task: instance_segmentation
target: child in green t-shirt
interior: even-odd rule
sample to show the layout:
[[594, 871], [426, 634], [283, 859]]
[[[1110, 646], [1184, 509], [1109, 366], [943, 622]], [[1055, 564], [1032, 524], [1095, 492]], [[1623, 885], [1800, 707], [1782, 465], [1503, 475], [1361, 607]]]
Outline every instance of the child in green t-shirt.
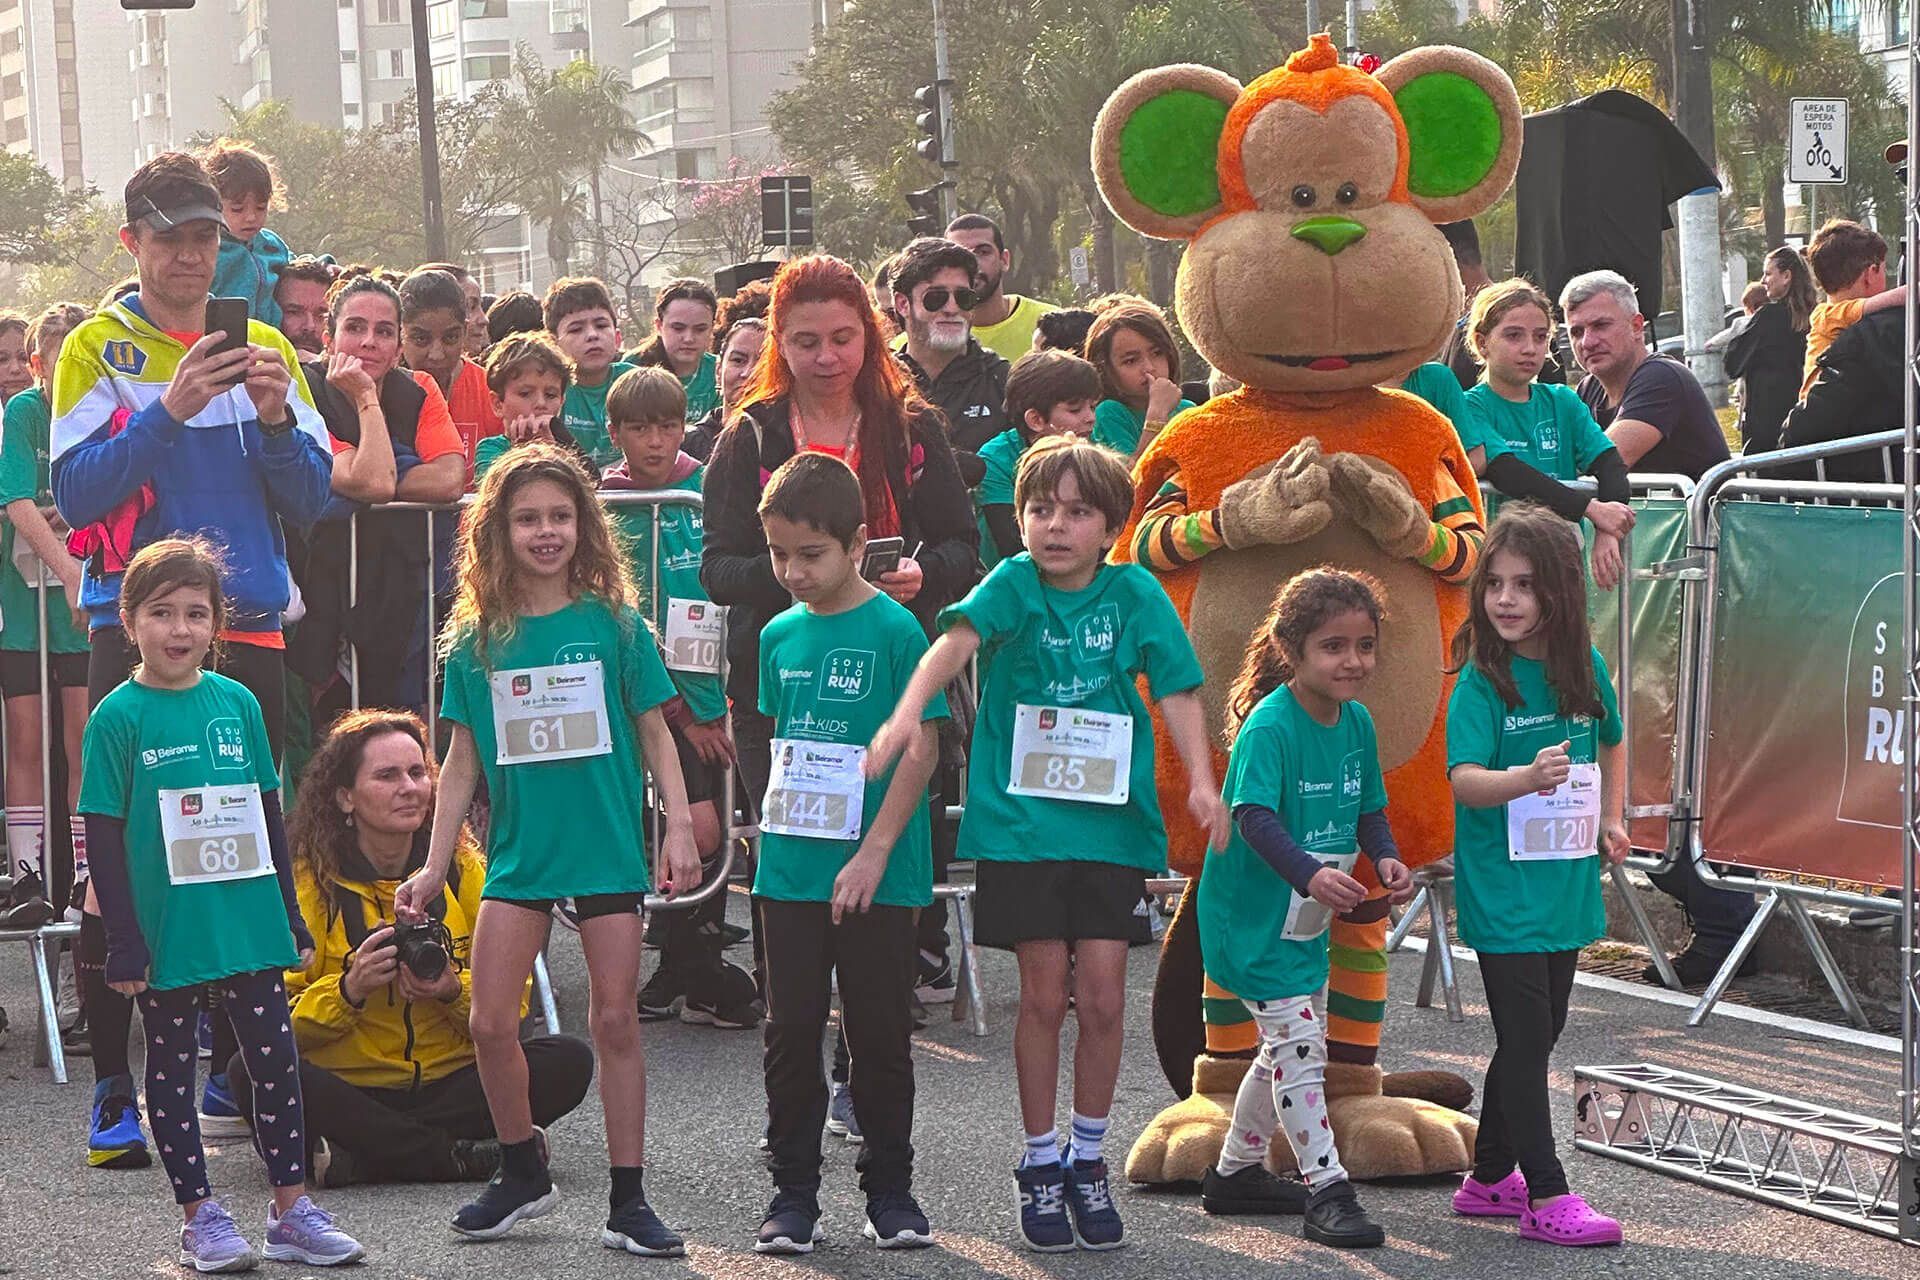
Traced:
[[[1517, 278], [1486, 286], [1476, 297], [1468, 320], [1467, 345], [1486, 368], [1482, 381], [1466, 393], [1466, 414], [1455, 423], [1474, 469], [1497, 491], [1489, 514], [1496, 513], [1503, 498], [1526, 498], [1544, 504], [1569, 521], [1591, 521], [1594, 528], [1591, 553], [1594, 580], [1603, 590], [1612, 590], [1622, 571], [1621, 540], [1634, 524], [1628, 466], [1574, 389], [1562, 384], [1542, 384], [1534, 380], [1551, 350], [1554, 326], [1549, 298], [1528, 280]], [[1566, 484], [1590, 473], [1597, 481], [1598, 496], [1590, 497]]]
[[149, 1123], [184, 1219], [178, 1261], [199, 1272], [247, 1270], [259, 1257], [212, 1193], [193, 1096], [197, 1019], [211, 991], [221, 992], [252, 1087], [254, 1140], [273, 1189], [263, 1253], [270, 1258], [333, 1266], [360, 1258], [365, 1250], [307, 1197], [310, 1151], [283, 972], [311, 961], [314, 946], [298, 907], [275, 769], [259, 704], [244, 686], [201, 666], [227, 619], [219, 563], [211, 546], [199, 540], [161, 539], [140, 550], [127, 567], [119, 601], [123, 625], [140, 658], [131, 677], [101, 700], [86, 728], [80, 811], [87, 821], [93, 885], [109, 941], [104, 977], [115, 992], [138, 1001], [146, 1040], [146, 1099]]
[[1572, 1194], [1556, 1152], [1548, 1087], [1548, 1058], [1566, 1020], [1579, 950], [1605, 933], [1599, 880], [1605, 865], [1627, 857], [1620, 717], [1604, 662], [1591, 642], [1579, 544], [1570, 526], [1538, 505], [1516, 504], [1497, 517], [1469, 585], [1470, 615], [1452, 641], [1451, 666], [1460, 673], [1446, 714], [1447, 761], [1455, 802], [1456, 891], [1460, 940], [1477, 949], [1497, 1045], [1488, 1070], [1474, 1168], [1452, 1201], [1457, 1214], [1518, 1217], [1522, 1237], [1566, 1245], [1619, 1244], [1621, 1226]]
[[1181, 395], [1179, 351], [1163, 311], [1145, 298], [1128, 297], [1099, 311], [1087, 335], [1086, 356], [1100, 372], [1107, 398], [1098, 403], [1092, 440], [1130, 459], [1137, 457], [1174, 415], [1195, 406]]
[[590, 276], [557, 279], [549, 286], [542, 303], [544, 327], [573, 364], [574, 376], [566, 391], [560, 413], [561, 423], [591, 460], [594, 472], [618, 461], [619, 451], [611, 439], [606, 401], [611, 384], [634, 366], [618, 359], [620, 333], [610, 293], [603, 282]]
[[513, 447], [531, 442], [554, 444], [570, 453], [581, 466], [597, 474], [592, 459], [563, 423], [562, 409], [575, 375], [572, 361], [547, 333], [523, 333], [508, 336], [490, 349], [485, 368], [486, 385], [491, 394], [493, 411], [503, 424], [502, 433], [481, 438], [475, 447], [474, 482], [476, 488], [494, 464]]
[[[1166, 868], [1165, 832], [1155, 793], [1153, 731], [1136, 679], [1144, 674], [1191, 781], [1188, 807], [1217, 847], [1227, 839], [1228, 818], [1215, 782], [1197, 689], [1204, 678], [1180, 619], [1156, 578], [1138, 565], [1105, 563], [1132, 505], [1132, 483], [1117, 454], [1073, 436], [1038, 441], [1022, 458], [1015, 485], [1027, 551], [1002, 561], [964, 600], [939, 615], [944, 629], [868, 754], [868, 770], [884, 768], [912, 740], [924, 706], [979, 654], [985, 678], [970, 756], [968, 798], [956, 857], [978, 859], [976, 936], [983, 944], [1015, 950], [1022, 978], [1015, 1058], [1026, 1146], [1017, 1174], [1021, 1235], [1034, 1250], [1115, 1249], [1125, 1241], [1102, 1153], [1122, 1048], [1127, 946], [1146, 877]], [[1056, 1129], [1058, 1063], [1070, 974], [1078, 1024], [1070, 1150], [1065, 1161]]]
[[454, 1231], [473, 1239], [497, 1239], [521, 1220], [549, 1213], [558, 1200], [528, 1105], [525, 1056], [519, 1041], [520, 1002], [559, 900], [572, 898], [587, 965], [612, 1185], [603, 1245], [649, 1256], [678, 1256], [684, 1243], [649, 1207], [642, 1189], [646, 1068], [636, 1011], [643, 932], [640, 910], [651, 881], [642, 818], [644, 776], [650, 773], [666, 814], [662, 892], [692, 891], [702, 882], [678, 755], [661, 708], [676, 692], [636, 603], [632, 582], [590, 479], [573, 458], [549, 444], [518, 445], [489, 471], [460, 530], [455, 562], [459, 589], [439, 645], [446, 664], [441, 718], [452, 725], [426, 865], [395, 892], [395, 911], [416, 924], [440, 896], [482, 771], [491, 801], [487, 878], [475, 932], [470, 1022], [476, 1056], [502, 1149], [499, 1174], [453, 1220]]
[[1070, 352], [1048, 350], [1029, 353], [1015, 363], [1008, 375], [1003, 399], [1006, 415], [1015, 425], [984, 443], [978, 453], [986, 471], [972, 492], [980, 529], [981, 558], [986, 569], [1024, 549], [1014, 502], [1014, 480], [1020, 458], [1036, 439], [1052, 435], [1091, 436], [1095, 421], [1095, 406], [1101, 398], [1101, 379], [1095, 366]]
[[[1377, 1247], [1385, 1234], [1360, 1207], [1327, 1124], [1325, 1015], [1331, 916], [1357, 908], [1369, 892], [1354, 873], [1364, 857], [1393, 903], [1411, 898], [1411, 874], [1400, 860], [1385, 814], [1386, 797], [1372, 716], [1358, 698], [1374, 668], [1383, 609], [1376, 583], [1362, 575], [1321, 567], [1298, 575], [1281, 587], [1228, 695], [1226, 721], [1231, 751], [1224, 790], [1236, 829], [1226, 849], [1208, 853], [1198, 893], [1198, 922], [1207, 976], [1245, 1004], [1259, 1030], [1260, 1052], [1240, 1085], [1220, 1159], [1202, 1180], [1203, 1207], [1216, 1214], [1303, 1213], [1305, 1238], [1337, 1248]], [[1263, 1158], [1284, 1113], [1284, 1131], [1310, 1195], [1268, 1172]]]
[[[679, 448], [685, 433], [685, 395], [678, 379], [662, 368], [642, 367], [624, 372], [609, 389], [606, 402], [610, 431], [623, 459], [602, 472], [599, 489], [640, 595], [642, 610], [652, 625], [678, 695], [662, 706], [676, 745], [690, 803], [695, 843], [707, 875], [721, 853], [727, 778], [734, 758], [721, 670], [724, 651], [724, 609], [711, 603], [698, 579], [703, 547], [702, 466]], [[759, 1023], [748, 977], [723, 965], [720, 940], [727, 896], [718, 893], [695, 909], [666, 912], [654, 921], [663, 938], [660, 965], [639, 995], [641, 1019], [662, 1020], [677, 1015], [689, 1024], [744, 1030]], [[622, 492], [677, 492], [689, 495], [685, 501], [625, 502], [605, 496]]]
[[782, 463], [767, 482], [758, 510], [776, 576], [797, 603], [765, 624], [760, 640], [759, 711], [774, 720], [770, 780], [761, 810], [762, 841], [754, 888], [768, 1009], [765, 1060], [770, 1161], [776, 1192], [754, 1247], [761, 1253], [806, 1253], [819, 1241], [821, 1136], [829, 1101], [821, 1070], [822, 1037], [830, 1007], [830, 978], [836, 973], [851, 1061], [850, 1091], [865, 1137], [857, 1165], [867, 1201], [865, 1235], [885, 1249], [931, 1245], [930, 1226], [911, 1194], [913, 1081], [910, 1007], [915, 980], [917, 910], [933, 901], [928, 784], [939, 755], [935, 721], [948, 716], [944, 698], [924, 700], [897, 768], [863, 768], [866, 744], [885, 721], [928, 645], [915, 615], [861, 578], [866, 542], [860, 481], [840, 459], [809, 451]]

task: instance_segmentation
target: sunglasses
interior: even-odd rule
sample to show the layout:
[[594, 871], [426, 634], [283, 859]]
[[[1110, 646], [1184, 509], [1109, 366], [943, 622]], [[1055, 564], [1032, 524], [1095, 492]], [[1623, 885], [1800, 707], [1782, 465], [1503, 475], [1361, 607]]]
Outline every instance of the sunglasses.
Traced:
[[963, 287], [954, 289], [938, 286], [927, 288], [922, 297], [920, 306], [925, 310], [935, 312], [944, 310], [951, 297], [962, 311], [971, 311], [980, 303], [981, 295], [972, 289]]

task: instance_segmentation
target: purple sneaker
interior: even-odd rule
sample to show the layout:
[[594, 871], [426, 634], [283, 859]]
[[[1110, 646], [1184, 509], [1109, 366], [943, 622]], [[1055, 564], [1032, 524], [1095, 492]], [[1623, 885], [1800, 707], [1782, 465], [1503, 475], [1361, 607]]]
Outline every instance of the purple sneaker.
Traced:
[[202, 1203], [191, 1222], [182, 1228], [179, 1258], [180, 1265], [202, 1273], [238, 1272], [253, 1269], [258, 1263], [258, 1256], [240, 1232], [231, 1216], [219, 1202], [209, 1199]]
[[268, 1212], [268, 1228], [264, 1250], [265, 1257], [276, 1260], [297, 1261], [316, 1266], [341, 1265], [361, 1259], [366, 1254], [363, 1246], [336, 1226], [332, 1215], [303, 1195], [282, 1215], [276, 1218], [270, 1204]]

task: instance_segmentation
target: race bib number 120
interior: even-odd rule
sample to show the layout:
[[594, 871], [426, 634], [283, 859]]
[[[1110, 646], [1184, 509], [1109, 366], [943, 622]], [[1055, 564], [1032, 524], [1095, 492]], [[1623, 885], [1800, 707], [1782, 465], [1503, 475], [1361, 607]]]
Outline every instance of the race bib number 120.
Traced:
[[1599, 767], [1595, 763], [1573, 764], [1568, 780], [1550, 793], [1532, 792], [1508, 803], [1507, 809], [1510, 861], [1573, 860], [1597, 855], [1601, 805]]

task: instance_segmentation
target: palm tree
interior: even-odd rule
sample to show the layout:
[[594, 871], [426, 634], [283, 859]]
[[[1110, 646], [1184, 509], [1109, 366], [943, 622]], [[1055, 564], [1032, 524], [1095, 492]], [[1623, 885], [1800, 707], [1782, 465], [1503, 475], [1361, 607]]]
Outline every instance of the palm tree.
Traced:
[[[559, 269], [566, 270], [579, 237], [576, 228], [590, 216], [596, 223], [601, 215], [601, 171], [609, 160], [629, 157], [649, 144], [645, 134], [635, 126], [626, 103], [633, 89], [618, 70], [581, 59], [549, 72], [537, 57], [523, 45], [515, 57], [515, 75], [521, 90], [522, 144], [534, 148], [550, 174], [528, 203], [528, 215], [547, 228], [547, 251]], [[597, 269], [605, 275], [604, 247], [596, 251]]]

